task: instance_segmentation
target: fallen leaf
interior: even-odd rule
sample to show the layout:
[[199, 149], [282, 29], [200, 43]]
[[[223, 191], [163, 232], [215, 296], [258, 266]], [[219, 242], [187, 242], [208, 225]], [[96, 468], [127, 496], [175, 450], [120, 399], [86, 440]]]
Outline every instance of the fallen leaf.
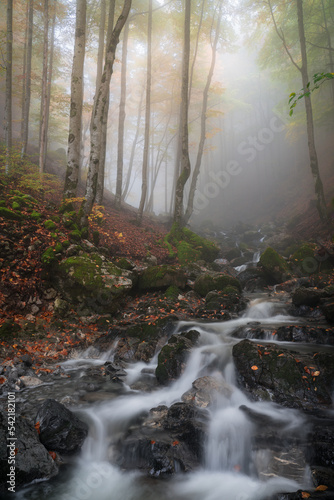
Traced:
[[258, 367], [255, 365], [254, 365], [250, 368], [254, 371], [258, 370]]
[[316, 491], [324, 491], [328, 489], [328, 487], [324, 485], [319, 485], [316, 489]]
[[311, 374], [315, 377], [320, 375], [320, 371], [316, 371]]
[[38, 433], [39, 435], [40, 433], [40, 422], [38, 422], [40, 421], [36, 422], [35, 426], [34, 426]]
[[173, 440], [172, 446], [177, 446], [179, 443], [179, 441], [175, 440], [174, 442]]
[[52, 451], [49, 451], [49, 453], [52, 459], [55, 460], [56, 460], [56, 452]]
[[304, 498], [309, 498], [310, 497], [310, 493], [304, 492], [304, 491], [301, 493], [303, 499]]

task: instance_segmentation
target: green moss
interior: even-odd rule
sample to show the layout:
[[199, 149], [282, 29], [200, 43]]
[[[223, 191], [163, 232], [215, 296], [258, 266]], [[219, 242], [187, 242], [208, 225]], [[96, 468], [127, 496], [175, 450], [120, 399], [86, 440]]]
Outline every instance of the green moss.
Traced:
[[19, 210], [21, 209], [21, 205], [17, 202], [15, 200], [12, 204], [12, 209], [15, 210]]
[[52, 215], [51, 220], [58, 224], [59, 222], [60, 224], [60, 217], [58, 216], [53, 216]]
[[158, 266], [152, 266], [146, 269], [143, 273], [139, 278], [138, 285], [139, 290], [152, 289], [160, 289], [167, 288], [172, 285], [184, 288], [186, 281], [186, 277], [184, 272], [180, 268], [176, 266], [166, 265], [162, 265]]
[[0, 207], [5, 207], [6, 205], [6, 201], [4, 200], [0, 200]]
[[77, 229], [76, 229], [72, 231], [71, 232], [69, 236], [71, 241], [79, 242], [81, 239], [81, 232]]
[[5, 207], [0, 207], [0, 216], [9, 220], [21, 221], [23, 218], [21, 214], [11, 211], [13, 210], [8, 209]]
[[177, 299], [180, 293], [180, 290], [177, 286], [173, 285], [172, 285], [167, 288], [167, 289], [164, 296], [165, 296], [166, 299], [175, 300]]
[[191, 245], [185, 241], [182, 241], [176, 245], [178, 259], [181, 264], [185, 264], [190, 262], [194, 262], [200, 259], [201, 257], [201, 251], [196, 249]]
[[268, 272], [274, 276], [278, 276], [288, 272], [288, 265], [280, 255], [273, 248], [269, 247], [263, 252], [260, 258], [260, 265]]
[[43, 254], [42, 253], [41, 260], [42, 264], [47, 267], [57, 261], [56, 256], [55, 248], [54, 247], [50, 247], [48, 248], [47, 248]]
[[217, 273], [213, 274], [204, 274], [199, 276], [195, 281], [194, 285], [194, 289], [200, 296], [204, 297], [211, 291], [215, 290], [219, 291], [223, 291], [230, 286], [234, 288], [239, 292], [241, 292], [241, 285], [238, 279], [232, 277], [221, 273]]
[[198, 235], [187, 228], [181, 228], [178, 224], [174, 223], [170, 232], [165, 237], [164, 241], [168, 248], [171, 256], [175, 256], [173, 245], [177, 250], [177, 257], [181, 263], [193, 262], [201, 259], [210, 262], [214, 260], [218, 256], [219, 248], [212, 242]]
[[134, 264], [124, 257], [122, 257], [117, 259], [116, 258], [115, 264], [121, 269], [127, 270], [131, 270], [134, 268]]
[[83, 227], [81, 230], [81, 238], [86, 239], [88, 238], [88, 227]]
[[11, 337], [18, 333], [21, 329], [21, 327], [13, 320], [6, 320], [0, 327], [0, 338], [6, 338]]
[[71, 245], [70, 241], [66, 240], [65, 239], [62, 243], [62, 246], [66, 249]]
[[[311, 266], [307, 266], [309, 259], [314, 259], [314, 248], [310, 245], [306, 243], [302, 245], [293, 253], [293, 254], [290, 259], [290, 262], [292, 266], [296, 266], [302, 271], [306, 271], [308, 275], [309, 273], [309, 267]], [[314, 266], [314, 271], [318, 271], [318, 266], [316, 261], [314, 260], [315, 265]], [[304, 265], [307, 258], [306, 265], [306, 266]]]
[[61, 243], [57, 243], [55, 247], [55, 252], [57, 253], [61, 253], [63, 251], [63, 247]]
[[93, 231], [92, 238], [93, 236], [93, 244], [96, 246], [100, 245], [99, 244], [100, 237], [100, 233], [97, 231]]
[[49, 230], [51, 231], [52, 230], [56, 229], [57, 227], [56, 223], [49, 219], [44, 222], [44, 227]]
[[66, 212], [73, 212], [75, 210], [74, 207], [73, 203], [71, 201], [65, 200], [61, 205], [59, 209], [59, 211], [62, 215], [63, 214]]
[[30, 215], [30, 219], [31, 218], [38, 221], [42, 216], [42, 214], [41, 213], [34, 210], [33, 211]]

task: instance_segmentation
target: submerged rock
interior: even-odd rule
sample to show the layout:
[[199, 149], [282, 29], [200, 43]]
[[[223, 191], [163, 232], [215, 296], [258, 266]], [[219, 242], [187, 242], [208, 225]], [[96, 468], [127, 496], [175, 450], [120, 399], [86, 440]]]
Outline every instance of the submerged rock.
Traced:
[[163, 347], [158, 356], [158, 365], [156, 369], [156, 376], [159, 383], [166, 384], [177, 379], [183, 372], [191, 350], [197, 344], [200, 333], [194, 330], [189, 331], [181, 334], [174, 335], [169, 339], [168, 344]]
[[64, 454], [71, 454], [79, 451], [88, 433], [88, 425], [80, 420], [77, 416], [63, 405], [52, 399], [47, 399], [39, 408], [35, 419], [36, 425], [39, 421], [40, 441], [49, 451], [57, 451]]

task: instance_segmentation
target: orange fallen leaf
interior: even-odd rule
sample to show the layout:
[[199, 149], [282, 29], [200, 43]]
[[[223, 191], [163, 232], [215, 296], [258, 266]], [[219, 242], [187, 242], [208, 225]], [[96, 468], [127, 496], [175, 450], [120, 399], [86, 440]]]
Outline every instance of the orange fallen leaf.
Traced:
[[177, 446], [179, 443], [179, 441], [175, 440], [174, 442], [173, 440], [172, 446]]
[[328, 489], [328, 487], [324, 485], [319, 485], [316, 489], [316, 491], [324, 491]]
[[55, 460], [56, 460], [56, 452], [52, 451], [49, 451], [49, 453], [52, 459]]
[[39, 435], [40, 433], [40, 422], [38, 422], [40, 421], [36, 422], [35, 426], [34, 426], [38, 433]]
[[151, 439], [151, 443], [152, 445], [156, 443], [156, 441], [152, 440]]
[[255, 365], [254, 365], [250, 368], [254, 371], [258, 370], [258, 367]]
[[304, 492], [304, 491], [301, 493], [303, 499], [304, 498], [309, 498], [310, 497], [310, 493]]
[[284, 356], [284, 353], [282, 353], [277, 356], [280, 357]]
[[320, 371], [316, 371], [311, 374], [315, 377], [320, 375]]

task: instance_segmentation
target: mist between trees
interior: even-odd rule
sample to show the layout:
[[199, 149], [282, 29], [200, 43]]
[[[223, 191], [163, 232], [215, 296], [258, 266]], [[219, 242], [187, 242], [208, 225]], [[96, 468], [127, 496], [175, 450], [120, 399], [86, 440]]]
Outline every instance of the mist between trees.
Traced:
[[126, 203], [138, 208], [137, 220], [139, 224], [143, 213], [162, 214], [182, 225], [215, 220], [228, 225], [239, 219], [250, 220], [264, 215], [275, 217], [291, 205], [302, 211], [311, 204], [324, 220], [328, 219], [330, 199], [334, 196], [333, 169], [333, 126], [334, 80], [328, 81], [311, 95], [305, 94], [290, 117], [288, 95], [306, 87], [313, 74], [323, 72], [334, 73], [334, 4], [329, 0], [260, 1], [174, 0], [76, 0], [9, 0], [1, 3], [1, 62], [0, 113], [4, 155], [3, 174], [10, 175], [14, 167], [11, 157], [18, 149], [22, 158], [29, 157], [37, 163], [40, 175], [46, 172], [60, 176], [64, 185], [64, 199], [84, 194], [81, 224], [85, 225], [94, 203], [103, 204], [105, 190], [113, 194], [115, 206], [120, 209]]

